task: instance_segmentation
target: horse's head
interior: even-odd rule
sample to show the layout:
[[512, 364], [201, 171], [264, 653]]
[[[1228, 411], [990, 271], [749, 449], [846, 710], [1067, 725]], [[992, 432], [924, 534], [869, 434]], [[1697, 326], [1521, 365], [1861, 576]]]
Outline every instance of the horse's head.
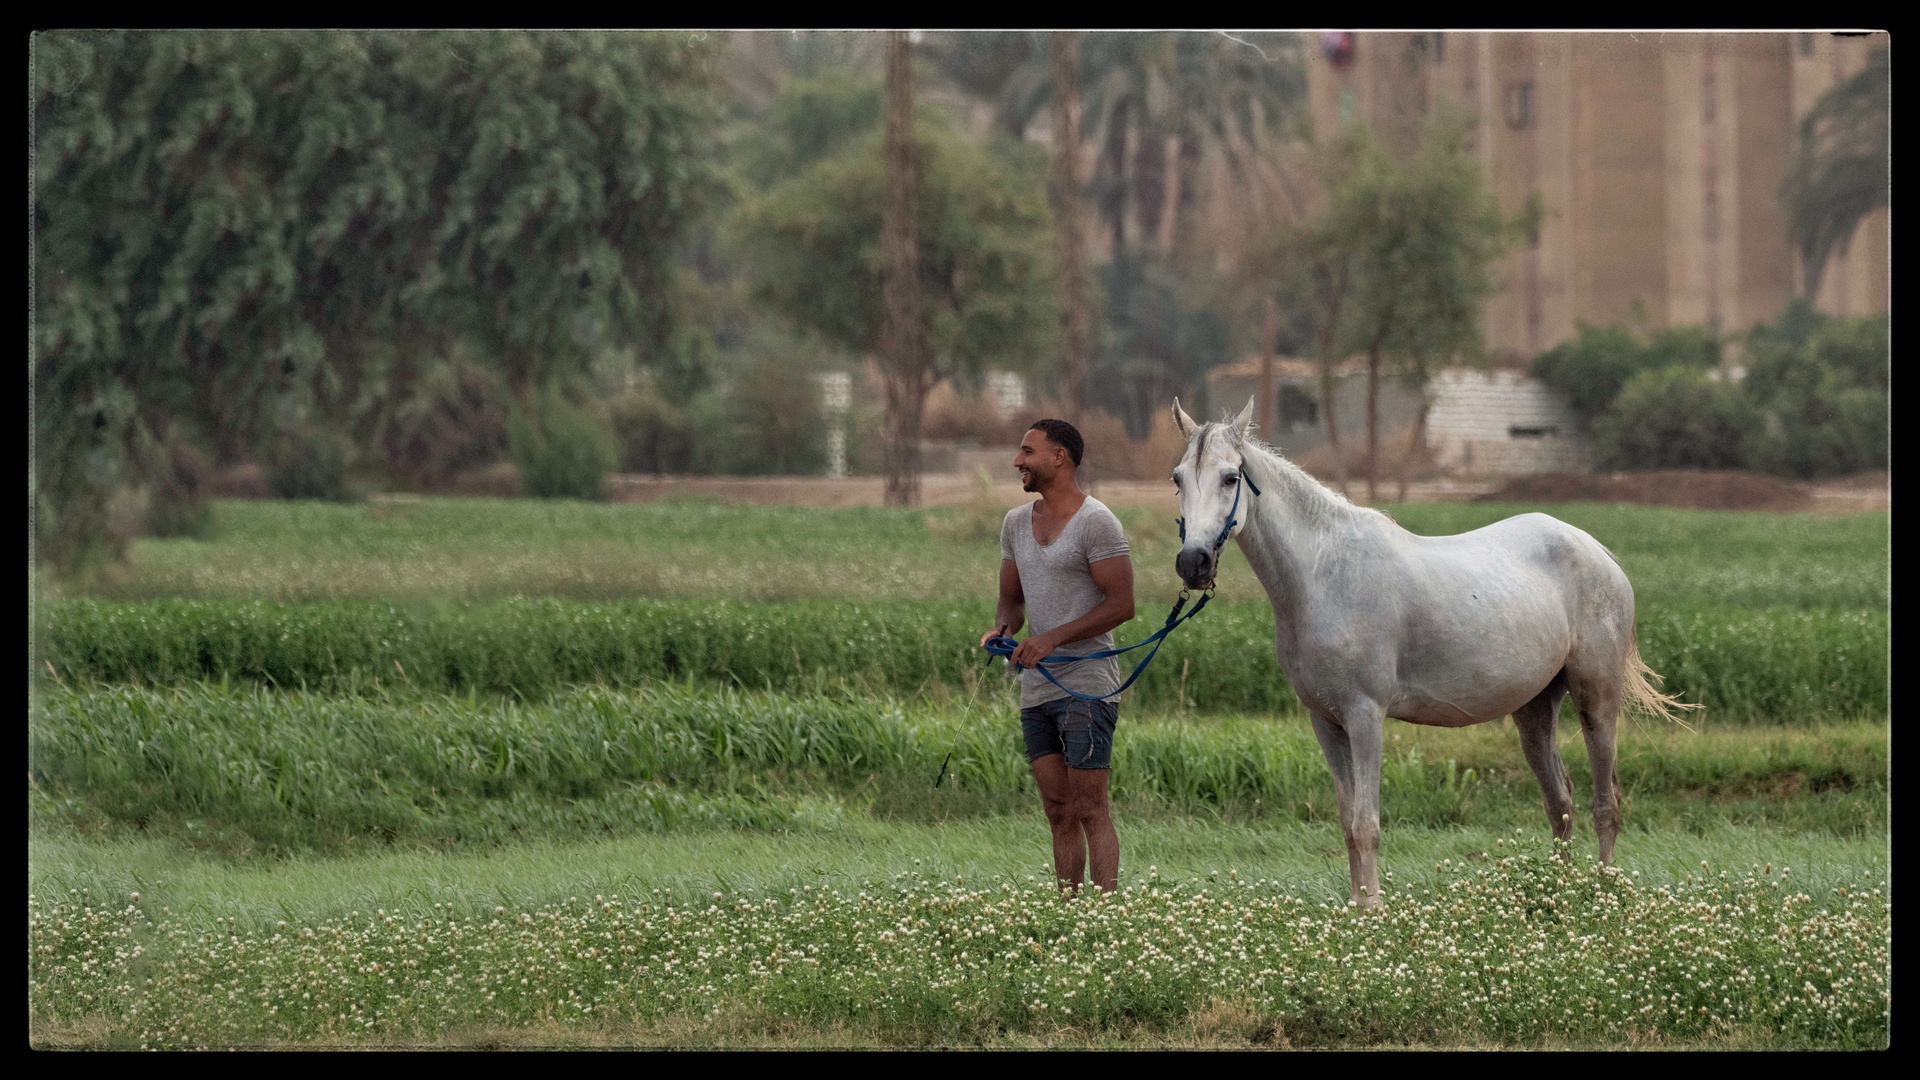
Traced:
[[1176, 559], [1176, 571], [1187, 588], [1202, 589], [1214, 581], [1219, 554], [1227, 539], [1241, 531], [1251, 512], [1254, 493], [1243, 477], [1244, 441], [1252, 420], [1255, 401], [1251, 400], [1232, 421], [1197, 425], [1174, 400], [1172, 410], [1175, 423], [1187, 440], [1186, 450], [1173, 473], [1183, 525], [1183, 545]]

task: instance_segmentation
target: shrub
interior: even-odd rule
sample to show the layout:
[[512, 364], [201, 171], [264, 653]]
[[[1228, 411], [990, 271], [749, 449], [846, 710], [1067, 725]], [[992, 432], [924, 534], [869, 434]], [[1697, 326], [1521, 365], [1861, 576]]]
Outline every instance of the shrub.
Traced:
[[636, 382], [636, 386], [608, 402], [611, 426], [619, 448], [619, 467], [623, 472], [644, 473], [687, 472], [691, 466], [693, 425], [686, 412], [661, 397], [648, 380]]
[[720, 413], [715, 423], [704, 425], [698, 436], [709, 445], [707, 456], [716, 472], [727, 474], [778, 475], [819, 473], [826, 463], [826, 426], [820, 409], [820, 393], [808, 370], [783, 356], [759, 356], [731, 377], [719, 401]]
[[201, 537], [207, 534], [211, 521], [211, 511], [208, 501], [208, 464], [198, 449], [187, 443], [176, 442], [165, 450], [157, 468], [151, 503], [146, 516], [147, 533], [160, 537]]
[[505, 451], [508, 439], [509, 396], [496, 371], [458, 358], [434, 364], [421, 373], [395, 404], [380, 436], [388, 461], [416, 483], [432, 484], [460, 471], [490, 465]]
[[1698, 368], [1679, 364], [1639, 373], [1626, 382], [1612, 408], [1595, 422], [1596, 452], [1603, 467], [1639, 470], [1677, 468], [1736, 469], [1746, 465], [1745, 445], [1757, 425], [1757, 416], [1739, 385], [1711, 380]]
[[1750, 340], [1750, 363], [1745, 388], [1765, 418], [1751, 453], [1756, 465], [1766, 471], [1804, 477], [1841, 474], [1889, 466], [1890, 320], [1886, 317], [1828, 319], [1801, 307], [1784, 316], [1777, 327], [1761, 327]]
[[605, 477], [617, 461], [617, 445], [607, 422], [567, 402], [557, 390], [550, 389], [535, 395], [534, 409], [515, 408], [509, 426], [509, 449], [529, 494], [542, 498], [598, 499], [604, 495]]
[[323, 428], [295, 429], [275, 439], [268, 456], [266, 477], [269, 494], [274, 498], [348, 501], [347, 473], [351, 449], [346, 440], [336, 433]]
[[1533, 374], [1566, 394], [1574, 413], [1591, 423], [1608, 412], [1630, 380], [1639, 373], [1677, 366], [1704, 371], [1721, 363], [1720, 342], [1706, 328], [1682, 327], [1661, 331], [1644, 342], [1625, 326], [1594, 327], [1582, 325], [1576, 337], [1539, 355], [1532, 363]]

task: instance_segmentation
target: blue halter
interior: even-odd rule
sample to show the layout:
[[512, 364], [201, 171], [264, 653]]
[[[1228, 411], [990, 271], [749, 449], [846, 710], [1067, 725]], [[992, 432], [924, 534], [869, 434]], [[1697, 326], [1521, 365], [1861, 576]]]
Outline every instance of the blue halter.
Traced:
[[[1082, 655], [1056, 653], [1040, 660], [1038, 670], [1049, 682], [1072, 697], [1083, 701], [1099, 701], [1118, 695], [1133, 684], [1151, 662], [1166, 638], [1178, 626], [1196, 616], [1213, 597], [1213, 586], [1210, 582], [1199, 600], [1189, 612], [1182, 613], [1190, 597], [1190, 591], [1183, 589], [1162, 627], [1149, 637], [1131, 646], [1104, 650]], [[1121, 685], [1106, 695], [1088, 695], [1063, 686], [1048, 667], [1108, 658], [1148, 646], [1154, 646]], [[1240, 501], [1239, 485], [1236, 485], [1235, 500], [1227, 520], [1212, 548], [1216, 557], [1238, 522], [1237, 512]], [[989, 654], [1010, 659], [1019, 643], [1015, 638], [996, 636], [984, 643]], [[1242, 468], [1239, 478], [1258, 497], [1261, 493]], [[1183, 517], [1177, 519], [1182, 543], [1186, 538], [1185, 521]], [[1016, 664], [1014, 670], [1023, 670]]]
[[[1227, 520], [1213, 544], [1212, 551], [1216, 557], [1229, 537], [1233, 528], [1238, 524], [1237, 511], [1240, 499], [1239, 485], [1236, 485], [1235, 499]], [[1262, 493], [1242, 468], [1238, 476], [1245, 486], [1251, 489], [1257, 498]], [[1186, 539], [1186, 529], [1184, 516], [1176, 519], [1182, 544]]]

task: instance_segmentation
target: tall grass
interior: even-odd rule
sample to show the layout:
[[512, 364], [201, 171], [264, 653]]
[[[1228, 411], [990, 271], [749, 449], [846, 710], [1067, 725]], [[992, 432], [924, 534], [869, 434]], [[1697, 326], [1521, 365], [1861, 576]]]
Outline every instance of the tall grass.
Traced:
[[[851, 810], [907, 817], [1031, 808], [1031, 780], [1016, 724], [1002, 711], [972, 705], [944, 708], [857, 695], [811, 696], [656, 688], [635, 694], [588, 687], [537, 704], [415, 693], [348, 696], [201, 685], [164, 691], [120, 687], [48, 693], [29, 723], [35, 813], [82, 824], [132, 824], [236, 849], [341, 848], [372, 841], [494, 842], [532, 835], [586, 836], [714, 825], [780, 829], [830, 823]], [[1856, 830], [1874, 825], [1887, 780], [1884, 726], [1852, 725], [1815, 731], [1730, 729], [1713, 736], [1670, 729], [1624, 732], [1618, 769], [1635, 823], [1700, 813], [1699, 801], [1758, 800], [1777, 822]], [[1112, 784], [1116, 797], [1140, 808], [1327, 821], [1336, 813], [1332, 785], [1319, 748], [1304, 722], [1128, 720], [1117, 741]], [[1428, 732], [1395, 726], [1384, 773], [1387, 822], [1439, 825], [1539, 819], [1539, 794], [1510, 731]], [[1818, 821], [1789, 804], [1824, 793], [1848, 793], [1852, 800]], [[1577, 786], [1586, 788], [1585, 757], [1569, 730], [1568, 765]], [[944, 762], [952, 780], [931, 789]]]
[[[986, 602], [805, 602], [747, 605], [728, 602], [512, 600], [480, 605], [406, 605], [353, 601], [296, 605], [224, 600], [167, 600], [136, 604], [76, 599], [46, 610], [44, 660], [61, 679], [166, 684], [203, 680], [255, 682], [284, 688], [347, 689], [392, 685], [541, 697], [574, 684], [633, 685], [668, 679], [783, 691], [838, 685], [890, 693], [994, 694], [1007, 686], [1001, 661], [990, 662], [976, 644], [992, 613]], [[1639, 631], [1642, 654], [1674, 693], [1705, 705], [1712, 720], [1771, 718], [1795, 722], [1887, 712], [1890, 612], [1712, 608], [1643, 612]], [[1266, 605], [1220, 603], [1176, 632], [1130, 694], [1134, 708], [1268, 713], [1297, 711], [1296, 699], [1274, 660], [1271, 612]], [[1120, 641], [1140, 640], [1159, 623], [1160, 613], [1150, 611], [1116, 633]]]
[[[345, 599], [482, 601], [514, 596], [557, 596], [583, 600], [694, 598], [763, 602], [803, 599], [964, 600], [990, 595], [998, 562], [998, 516], [990, 509], [967, 507], [923, 511], [718, 505], [690, 502], [613, 505], [561, 501], [429, 498], [367, 505], [232, 501], [216, 503], [212, 530], [205, 539], [145, 539], [132, 545], [130, 573], [100, 579], [90, 593], [104, 598], [221, 597], [290, 602]], [[1388, 506], [1403, 526], [1424, 536], [1462, 532], [1526, 510], [1545, 510], [1590, 532], [1622, 558], [1643, 608], [1682, 606], [1885, 608], [1889, 598], [1889, 518], [1884, 512], [1843, 517], [1719, 512], [1587, 504], [1540, 506], [1435, 503]], [[1168, 603], [1179, 586], [1171, 570], [1178, 537], [1169, 512], [1123, 507], [1118, 511], [1133, 543], [1140, 597]], [[1228, 554], [1222, 570], [1222, 596], [1242, 600], [1260, 599], [1260, 587], [1238, 555]]]

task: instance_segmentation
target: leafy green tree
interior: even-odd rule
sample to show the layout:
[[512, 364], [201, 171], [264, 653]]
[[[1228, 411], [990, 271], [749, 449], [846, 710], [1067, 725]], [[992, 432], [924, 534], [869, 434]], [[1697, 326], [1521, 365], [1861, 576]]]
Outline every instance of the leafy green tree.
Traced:
[[[1321, 373], [1322, 400], [1332, 400], [1332, 364], [1356, 352], [1367, 357], [1367, 497], [1377, 497], [1378, 389], [1382, 374], [1393, 374], [1421, 391], [1438, 368], [1457, 359], [1476, 359], [1483, 347], [1478, 321], [1482, 305], [1496, 288], [1491, 264], [1533, 221], [1533, 208], [1509, 220], [1484, 186], [1479, 164], [1466, 150], [1464, 125], [1443, 116], [1427, 126], [1411, 159], [1402, 164], [1362, 125], [1349, 126], [1323, 152], [1325, 196], [1322, 207], [1300, 225], [1284, 232], [1274, 256], [1255, 270], [1293, 308], [1307, 312]], [[1346, 480], [1335, 409], [1322, 408], [1342, 485]], [[1424, 439], [1424, 408], [1412, 434], [1416, 446]]]
[[423, 357], [444, 356], [464, 341], [520, 395], [582, 364], [597, 350], [628, 344], [657, 364], [674, 354], [676, 245], [714, 186], [705, 146], [716, 115], [709, 49], [678, 35], [361, 33], [55, 32], [33, 38], [36, 532], [44, 554], [60, 562], [108, 537], [102, 510], [120, 489], [154, 484], [175, 442], [202, 441], [224, 461], [246, 456], [277, 431], [351, 431], [364, 445], [408, 394]]
[[765, 191], [798, 174], [816, 162], [840, 155], [853, 143], [873, 132], [883, 120], [885, 101], [882, 85], [847, 68], [832, 68], [812, 77], [794, 79], [755, 122], [735, 140], [731, 152], [735, 172], [756, 191]]
[[[973, 143], [954, 132], [931, 110], [921, 110], [914, 129], [918, 256], [918, 317], [925, 333], [926, 376], [906, 383], [890, 406], [909, 413], [897, 430], [917, 431], [926, 396], [939, 379], [976, 373], [990, 362], [997, 366], [1030, 364], [1046, 353], [1053, 321], [1043, 163], [1024, 145]], [[752, 291], [757, 300], [819, 337], [855, 353], [874, 355], [882, 346], [885, 251], [881, 240], [887, 169], [877, 130], [837, 157], [821, 162], [750, 201], [738, 222]]]
[[1795, 161], [1782, 183], [1781, 193], [1790, 213], [1790, 234], [1801, 250], [1807, 296], [1816, 296], [1828, 257], [1836, 247], [1844, 248], [1861, 219], [1876, 209], [1890, 205], [1890, 49], [1882, 48], [1870, 52], [1865, 68], [1825, 92], [1801, 122]]
[[[1477, 358], [1483, 347], [1479, 323], [1481, 308], [1496, 288], [1491, 265], [1529, 221], [1507, 220], [1483, 183], [1481, 166], [1467, 150], [1465, 125], [1444, 117], [1430, 124], [1410, 162], [1397, 163], [1362, 125], [1350, 128], [1344, 137], [1345, 170], [1331, 193], [1328, 225], [1338, 242], [1352, 248], [1350, 290], [1345, 307], [1347, 342], [1367, 357], [1367, 480], [1369, 501], [1377, 497], [1378, 387], [1390, 359], [1404, 380], [1423, 392], [1436, 367], [1460, 357]], [[1412, 434], [1417, 446], [1423, 440], [1424, 408]]]

